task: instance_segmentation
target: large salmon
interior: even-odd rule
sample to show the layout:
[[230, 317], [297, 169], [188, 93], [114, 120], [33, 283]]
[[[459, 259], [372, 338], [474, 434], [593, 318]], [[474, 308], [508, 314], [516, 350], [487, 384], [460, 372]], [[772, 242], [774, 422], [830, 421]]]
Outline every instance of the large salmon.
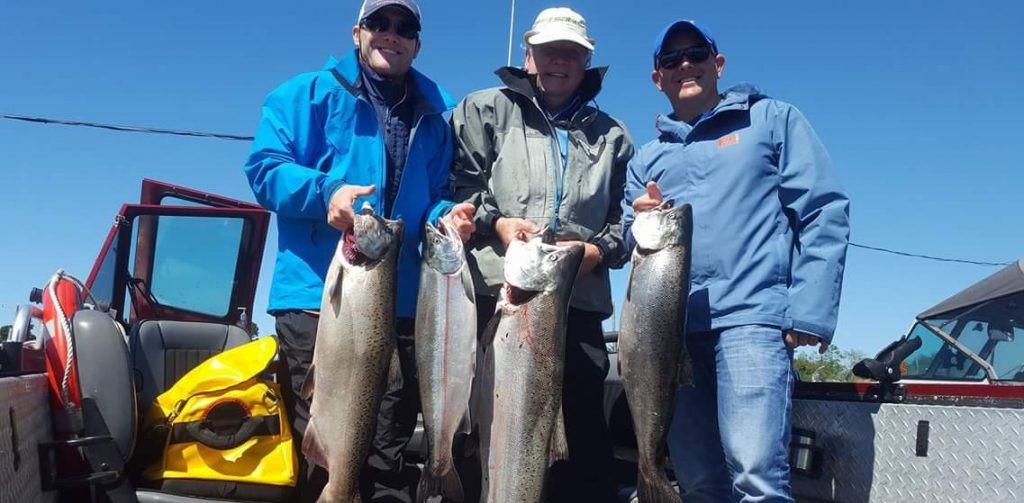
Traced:
[[565, 246], [552, 245], [548, 234], [545, 240], [538, 236], [528, 242], [514, 241], [509, 245], [504, 261], [505, 282], [497, 308], [500, 316], [489, 352], [493, 375], [493, 389], [491, 394], [490, 427], [480, 441], [488, 443], [485, 453], [487, 476], [485, 482], [489, 503], [529, 503], [542, 501], [546, 473], [554, 452], [564, 450], [564, 436], [557, 433], [560, 424], [565, 346], [565, 326], [571, 291], [584, 254], [584, 246], [577, 244]]
[[671, 422], [677, 386], [690, 382], [689, 362], [684, 343], [686, 308], [689, 286], [692, 225], [692, 210], [688, 204], [674, 208], [667, 202], [651, 210], [637, 213], [632, 229], [636, 244], [632, 257], [632, 266], [623, 307], [618, 344], [618, 352], [623, 384], [634, 423], [637, 440], [639, 472], [637, 494], [641, 503], [679, 503], [680, 498], [667, 478], [664, 465], [666, 436]]
[[397, 282], [397, 263], [403, 229], [402, 221], [386, 220], [365, 209], [362, 214], [356, 216], [352, 231], [345, 234], [339, 242], [326, 277], [312, 364], [303, 388], [303, 394], [311, 400], [310, 420], [303, 438], [302, 451], [305, 456], [328, 471], [328, 480], [318, 502], [359, 502], [358, 479], [372, 441], [380, 401], [386, 387], [395, 348], [395, 293]]
[[440, 230], [429, 223], [425, 225], [423, 263], [421, 268], [416, 319], [415, 350], [421, 403], [429, 455], [417, 491], [417, 501], [464, 501], [462, 485], [453, 465], [452, 442], [460, 424], [465, 424], [467, 434], [469, 422], [462, 423], [468, 411], [471, 386], [476, 364], [477, 326], [474, 289], [462, 242], [451, 226], [442, 222]]

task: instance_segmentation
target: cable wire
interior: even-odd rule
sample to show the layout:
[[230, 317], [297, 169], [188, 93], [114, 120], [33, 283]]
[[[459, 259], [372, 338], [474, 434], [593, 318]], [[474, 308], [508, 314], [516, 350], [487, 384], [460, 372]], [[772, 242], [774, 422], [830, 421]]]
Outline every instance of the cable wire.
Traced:
[[11, 120], [42, 124], [52, 124], [102, 129], [114, 131], [169, 135], [213, 138], [217, 139], [241, 141], [252, 141], [254, 137], [248, 136], [208, 132], [144, 127], [99, 123], [84, 121], [77, 121], [10, 114], [0, 114], [0, 118]]
[[909, 253], [878, 247], [869, 246], [856, 243], [850, 242], [848, 246], [908, 257], [926, 259], [935, 261], [948, 262], [987, 266], [1008, 266], [1014, 262], [987, 262], [959, 259], [939, 257], [927, 255]]

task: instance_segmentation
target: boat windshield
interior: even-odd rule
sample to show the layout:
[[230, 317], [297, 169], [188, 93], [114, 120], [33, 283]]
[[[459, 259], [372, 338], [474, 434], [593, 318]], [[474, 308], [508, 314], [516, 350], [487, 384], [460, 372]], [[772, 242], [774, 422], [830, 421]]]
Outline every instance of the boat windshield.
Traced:
[[903, 372], [906, 379], [979, 381], [983, 379], [1024, 382], [1024, 291], [994, 299], [933, 318], [921, 320], [913, 326], [909, 337], [921, 336], [923, 345], [905, 360]]

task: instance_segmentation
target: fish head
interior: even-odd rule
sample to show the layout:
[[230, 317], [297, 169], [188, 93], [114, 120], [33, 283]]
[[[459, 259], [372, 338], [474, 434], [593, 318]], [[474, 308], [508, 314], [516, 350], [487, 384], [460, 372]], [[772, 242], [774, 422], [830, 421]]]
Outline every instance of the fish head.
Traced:
[[427, 266], [443, 274], [450, 275], [459, 271], [465, 262], [465, 258], [462, 241], [447, 218], [442, 218], [436, 227], [429, 222], [424, 225], [423, 261]]
[[543, 233], [526, 241], [515, 240], [510, 243], [505, 256], [504, 265], [504, 274], [506, 283], [509, 288], [508, 293], [513, 303], [522, 298], [545, 292], [552, 292], [564, 285], [571, 284], [577, 273], [582, 262], [584, 248], [583, 244], [561, 245], [547, 243]]
[[378, 262], [393, 248], [400, 246], [404, 226], [402, 220], [388, 220], [373, 213], [372, 209], [366, 207], [355, 217], [352, 229], [344, 236], [344, 256], [350, 264], [359, 265], [366, 265]]
[[648, 251], [657, 251], [672, 245], [685, 243], [692, 228], [692, 209], [688, 203], [674, 208], [672, 201], [666, 201], [657, 207], [637, 213], [631, 229], [638, 248]]

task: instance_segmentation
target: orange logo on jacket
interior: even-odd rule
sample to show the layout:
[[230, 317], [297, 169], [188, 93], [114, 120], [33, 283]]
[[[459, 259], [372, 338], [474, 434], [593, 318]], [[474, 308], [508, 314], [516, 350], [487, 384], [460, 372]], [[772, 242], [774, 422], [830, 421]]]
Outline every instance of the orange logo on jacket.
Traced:
[[738, 144], [740, 140], [740, 137], [738, 133], [734, 133], [729, 135], [721, 137], [717, 141], [717, 145], [719, 149]]

